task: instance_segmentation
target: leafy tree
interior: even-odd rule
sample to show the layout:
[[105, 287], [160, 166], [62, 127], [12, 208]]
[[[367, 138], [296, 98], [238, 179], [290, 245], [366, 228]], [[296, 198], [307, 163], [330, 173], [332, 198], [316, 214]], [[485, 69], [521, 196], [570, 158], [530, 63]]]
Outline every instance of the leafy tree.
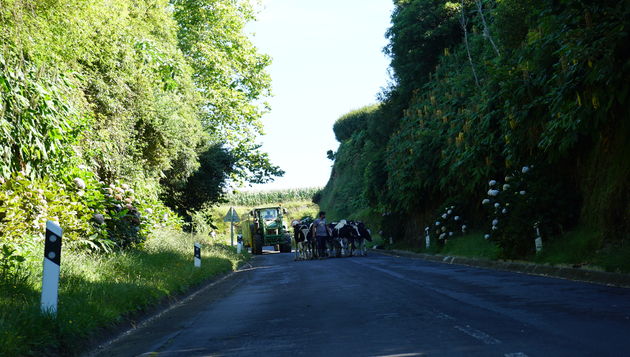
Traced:
[[184, 183], [178, 180], [168, 180], [169, 175], [167, 174], [163, 182], [167, 188], [163, 195], [165, 202], [182, 214], [187, 216], [188, 212], [199, 210], [208, 204], [220, 201], [224, 190], [228, 183], [229, 175], [233, 169], [234, 165], [234, 158], [227, 149], [226, 149], [219, 144], [215, 144], [203, 151], [199, 158], [200, 166]]
[[231, 150], [236, 160], [236, 168], [231, 171], [233, 180], [260, 183], [268, 182], [273, 176], [283, 176], [283, 171], [271, 164], [267, 154], [260, 152], [260, 145], [255, 143], [256, 135], [262, 134], [261, 116], [269, 108], [264, 99], [270, 95], [270, 78], [265, 69], [271, 62], [269, 56], [260, 54], [244, 32], [245, 23], [254, 19], [254, 10], [250, 1], [240, 0], [170, 0], [171, 4], [174, 8], [174, 17], [178, 24], [178, 44], [195, 72], [193, 78], [198, 91], [202, 97], [201, 110], [201, 120], [206, 130], [218, 141], [224, 142]]

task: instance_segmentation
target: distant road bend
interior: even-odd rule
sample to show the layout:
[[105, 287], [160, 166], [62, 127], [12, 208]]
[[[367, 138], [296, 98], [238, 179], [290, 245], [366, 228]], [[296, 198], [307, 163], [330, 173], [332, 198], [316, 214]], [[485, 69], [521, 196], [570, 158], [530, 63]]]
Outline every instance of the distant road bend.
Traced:
[[269, 253], [254, 259], [253, 265], [210, 287], [186, 302], [105, 347], [97, 356], [469, 356], [630, 356], [630, 290], [555, 279], [386, 256], [370, 252], [371, 256], [295, 262], [293, 254]]

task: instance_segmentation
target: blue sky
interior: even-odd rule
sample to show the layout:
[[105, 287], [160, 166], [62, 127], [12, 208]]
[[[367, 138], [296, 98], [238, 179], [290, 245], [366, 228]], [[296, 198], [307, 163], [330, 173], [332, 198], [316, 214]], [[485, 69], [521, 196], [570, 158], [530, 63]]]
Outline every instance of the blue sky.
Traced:
[[262, 117], [266, 135], [260, 139], [264, 150], [269, 153], [272, 161], [286, 171], [285, 176], [270, 184], [254, 186], [255, 190], [324, 186], [329, 178], [332, 162], [326, 158], [326, 151], [331, 149], [336, 151], [338, 146], [331, 128], [336, 119], [351, 110], [376, 102], [376, 96], [388, 81], [387, 69], [390, 61], [381, 51], [387, 42], [384, 35], [390, 23], [390, 17], [393, 7], [392, 0], [264, 0], [257, 22], [249, 24], [247, 28], [260, 52], [270, 55], [274, 60], [268, 70], [271, 76], [274, 97], [270, 98], [271, 112]]

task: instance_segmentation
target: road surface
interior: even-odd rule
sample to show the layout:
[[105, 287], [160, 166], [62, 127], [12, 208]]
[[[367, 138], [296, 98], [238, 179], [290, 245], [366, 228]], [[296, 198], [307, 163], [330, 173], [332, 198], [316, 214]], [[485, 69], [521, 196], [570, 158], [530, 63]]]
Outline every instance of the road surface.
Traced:
[[201, 292], [193, 298], [116, 341], [101, 351], [98, 356], [447, 356], [630, 356], [630, 289], [609, 287], [577, 282], [387, 256], [374, 253], [367, 257], [360, 257], [294, 262], [293, 254], [268, 253], [255, 258], [251, 266]]

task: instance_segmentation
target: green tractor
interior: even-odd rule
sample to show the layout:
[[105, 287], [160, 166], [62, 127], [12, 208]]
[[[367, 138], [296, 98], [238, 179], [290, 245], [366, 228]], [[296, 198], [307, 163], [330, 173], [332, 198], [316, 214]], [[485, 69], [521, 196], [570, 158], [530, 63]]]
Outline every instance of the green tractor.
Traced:
[[282, 253], [291, 253], [291, 237], [283, 220], [283, 216], [287, 211], [281, 207], [277, 207], [257, 208], [250, 211], [248, 216], [241, 225], [243, 242], [245, 246], [251, 247], [252, 254], [261, 255], [263, 246], [273, 246]]

